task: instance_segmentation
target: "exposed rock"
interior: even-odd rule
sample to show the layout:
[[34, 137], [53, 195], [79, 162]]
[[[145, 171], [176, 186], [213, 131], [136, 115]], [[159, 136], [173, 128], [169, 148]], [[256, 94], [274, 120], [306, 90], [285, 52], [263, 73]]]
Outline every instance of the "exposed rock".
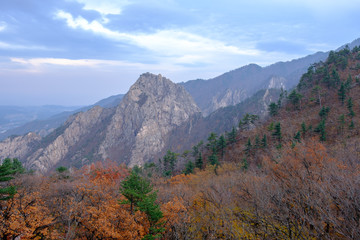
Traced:
[[286, 79], [284, 77], [274, 76], [270, 78], [269, 83], [267, 87], [267, 89], [273, 89], [271, 88], [279, 89], [283, 88], [284, 90], [286, 89], [285, 82], [286, 84]]
[[[145, 162], [153, 159], [155, 155], [163, 150], [168, 133], [175, 127], [179, 126], [188, 120], [191, 116], [200, 111], [190, 95], [182, 86], [173, 83], [160, 75], [155, 75], [148, 73], [142, 75], [131, 88], [118, 107], [114, 116], [110, 124], [107, 128], [106, 137], [100, 148], [100, 152], [104, 158], [110, 157], [111, 158], [122, 157], [129, 166], [141, 165]], [[119, 155], [120, 152], [125, 154], [126, 155]], [[122, 149], [119, 153], [118, 149]]]
[[[48, 142], [46, 138], [42, 142], [44, 143], [50, 142], [46, 146], [40, 148], [29, 157], [27, 158], [26, 165], [27, 167], [39, 170], [44, 172], [56, 165], [61, 161], [64, 161], [66, 156], [73, 157], [68, 155], [71, 151], [73, 147], [78, 145], [78, 143], [85, 139], [89, 139], [89, 136], [93, 131], [96, 126], [101, 123], [105, 116], [109, 114], [107, 110], [106, 112], [102, 107], [97, 106], [84, 113], [80, 113], [75, 115], [70, 119], [67, 122], [64, 129], [57, 134], [56, 133], [53, 140], [50, 135]], [[74, 152], [70, 155], [76, 155], [76, 150], [74, 154]], [[80, 159], [74, 159], [75, 161]]]
[[8, 158], [13, 158], [24, 159], [27, 155], [27, 154], [33, 150], [35, 145], [41, 140], [40, 136], [34, 133], [29, 133], [23, 136], [12, 137], [8, 138], [0, 143], [0, 153], [1, 159]]
[[[116, 108], [107, 109], [97, 106], [86, 112], [79, 113], [70, 117], [63, 126], [56, 129], [50, 134], [42, 139], [38, 135], [36, 144], [32, 138], [21, 137], [6, 140], [0, 144], [0, 158], [9, 157], [17, 157], [24, 162], [26, 167], [45, 172], [60, 165], [80, 167], [84, 164], [94, 161], [109, 158], [115, 161], [125, 163], [131, 166], [136, 165], [141, 165], [148, 161], [152, 160], [164, 149], [169, 134], [174, 128], [183, 124], [200, 111], [190, 95], [182, 86], [175, 84], [160, 75], [145, 73], [139, 78]], [[32, 144], [30, 149], [28, 142]]]

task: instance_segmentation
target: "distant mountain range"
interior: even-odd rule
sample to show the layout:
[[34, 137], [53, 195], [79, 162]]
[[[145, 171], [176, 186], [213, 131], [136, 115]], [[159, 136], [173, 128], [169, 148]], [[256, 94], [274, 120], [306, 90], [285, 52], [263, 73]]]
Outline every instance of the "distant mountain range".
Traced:
[[[219, 108], [239, 103], [252, 95], [261, 89], [278, 88], [291, 89], [297, 85], [302, 74], [305, 73], [310, 65], [320, 61], [324, 61], [330, 52], [317, 52], [317, 53], [301, 58], [286, 62], [279, 62], [266, 67], [261, 67], [255, 64], [251, 64], [231, 71], [209, 80], [204, 80], [200, 79], [188, 81], [184, 83], [181, 83], [185, 88], [193, 97], [195, 101], [202, 111], [203, 115], [206, 116]], [[343, 48], [347, 45], [351, 48], [360, 45], [360, 38], [348, 44], [342, 46], [335, 51], [337, 51]]]
[[100, 106], [106, 108], [116, 107], [120, 102], [124, 95], [125, 94], [118, 94], [101, 100], [90, 106], [80, 107], [49, 106], [29, 107], [7, 106], [0, 106], [0, 141], [10, 136], [21, 135], [31, 132], [35, 132], [41, 136], [45, 136], [65, 122], [69, 116], [79, 112], [83, 112], [88, 110], [95, 106]]

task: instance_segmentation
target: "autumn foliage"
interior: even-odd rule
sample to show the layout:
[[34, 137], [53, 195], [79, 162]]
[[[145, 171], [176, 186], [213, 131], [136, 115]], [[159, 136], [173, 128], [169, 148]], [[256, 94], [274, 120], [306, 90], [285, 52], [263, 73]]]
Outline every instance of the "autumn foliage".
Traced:
[[[243, 121], [237, 132], [234, 128], [225, 141], [223, 136], [219, 145], [214, 135], [206, 148], [199, 144], [194, 149], [194, 166], [186, 171], [176, 169], [175, 160], [171, 162], [171, 170], [158, 168], [153, 163], [132, 171], [127, 167], [108, 160], [91, 164], [80, 169], [63, 169], [48, 176], [35, 175], [30, 173], [19, 175], [1, 185], [1, 189], [15, 189], [17, 193], [0, 202], [0, 239], [210, 239], [360, 239], [360, 131], [360, 47], [352, 52], [346, 48], [338, 53], [332, 53], [329, 61], [311, 67], [302, 78], [297, 90], [291, 93], [291, 97], [277, 105], [275, 114], [254, 129], [246, 128]], [[189, 154], [183, 155], [186, 160], [191, 161]], [[127, 182], [133, 178], [137, 184]], [[137, 186], [134, 192], [131, 186]], [[220, 161], [213, 162], [214, 157]]]

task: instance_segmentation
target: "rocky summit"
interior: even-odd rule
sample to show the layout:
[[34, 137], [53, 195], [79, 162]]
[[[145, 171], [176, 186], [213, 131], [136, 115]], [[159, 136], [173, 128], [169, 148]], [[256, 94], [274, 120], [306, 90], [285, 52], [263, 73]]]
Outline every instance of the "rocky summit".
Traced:
[[145, 162], [153, 160], [155, 155], [163, 150], [168, 136], [171, 130], [187, 121], [193, 115], [200, 111], [190, 95], [182, 86], [173, 83], [160, 75], [155, 75], [147, 73], [142, 75], [131, 88], [117, 108], [116, 112], [106, 130], [106, 136], [99, 149], [102, 158], [119, 159], [130, 166], [141, 165]]
[[38, 136], [27, 135], [27, 137], [9, 138], [0, 143], [0, 158], [19, 158], [27, 167], [44, 172], [62, 165], [80, 167], [85, 164], [108, 158], [114, 161], [124, 163], [130, 166], [141, 165], [156, 158], [159, 153], [163, 151], [170, 132], [187, 121], [191, 116], [201, 112], [190, 95], [183, 87], [172, 82], [167, 78], [149, 73], [141, 75], [125, 96], [118, 106], [108, 109], [97, 106], [85, 112], [81, 112], [70, 117], [64, 124], [42, 139]]

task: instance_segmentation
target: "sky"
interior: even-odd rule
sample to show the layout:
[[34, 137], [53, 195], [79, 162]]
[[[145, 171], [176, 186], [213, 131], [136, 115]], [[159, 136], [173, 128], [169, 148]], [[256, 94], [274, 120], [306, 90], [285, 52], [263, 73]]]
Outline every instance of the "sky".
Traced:
[[279, 61], [288, 61], [320, 51], [333, 50], [360, 37], [360, 0], [225, 0], [219, 1], [205, 0], [1, 0], [0, 7], [0, 105], [60, 105], [75, 106], [92, 104], [103, 98], [126, 92], [142, 73], [147, 72], [161, 74], [175, 82], [180, 82], [195, 79], [209, 79], [229, 71], [251, 63], [266, 66]]

